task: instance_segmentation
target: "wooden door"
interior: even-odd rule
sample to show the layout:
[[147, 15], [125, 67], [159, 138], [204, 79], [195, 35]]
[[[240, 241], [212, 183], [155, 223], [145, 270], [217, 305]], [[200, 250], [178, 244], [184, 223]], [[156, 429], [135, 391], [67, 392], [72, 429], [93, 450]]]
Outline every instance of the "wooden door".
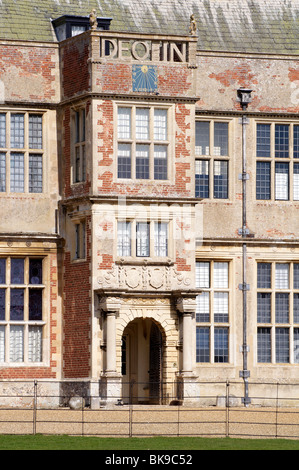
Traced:
[[151, 404], [161, 404], [162, 398], [162, 339], [162, 335], [158, 327], [155, 323], [152, 323], [150, 335], [150, 349], [149, 372], [149, 399]]

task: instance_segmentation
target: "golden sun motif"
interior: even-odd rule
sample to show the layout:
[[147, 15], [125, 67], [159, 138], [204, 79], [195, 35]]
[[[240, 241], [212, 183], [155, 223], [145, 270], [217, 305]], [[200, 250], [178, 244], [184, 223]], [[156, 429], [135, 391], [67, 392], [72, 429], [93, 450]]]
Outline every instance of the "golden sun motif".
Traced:
[[133, 91], [142, 92], [155, 92], [157, 89], [157, 67], [153, 65], [148, 65], [134, 64], [132, 70]]

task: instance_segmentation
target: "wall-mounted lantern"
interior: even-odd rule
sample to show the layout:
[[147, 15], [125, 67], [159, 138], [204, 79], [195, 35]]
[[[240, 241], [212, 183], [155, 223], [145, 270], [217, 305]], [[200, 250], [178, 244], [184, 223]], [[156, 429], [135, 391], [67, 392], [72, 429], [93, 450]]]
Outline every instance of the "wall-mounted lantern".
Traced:
[[248, 105], [252, 100], [251, 95], [252, 91], [251, 89], [241, 88], [237, 90], [237, 92], [238, 98], [237, 98], [241, 105], [243, 110], [247, 110], [246, 109]]

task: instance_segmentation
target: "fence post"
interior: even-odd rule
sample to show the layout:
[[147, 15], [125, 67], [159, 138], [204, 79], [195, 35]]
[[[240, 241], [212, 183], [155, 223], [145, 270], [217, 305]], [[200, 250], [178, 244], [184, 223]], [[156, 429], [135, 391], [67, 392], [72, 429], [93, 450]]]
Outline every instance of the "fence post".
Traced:
[[229, 387], [230, 385], [228, 379], [226, 382], [226, 437], [229, 437]]
[[132, 437], [132, 419], [133, 411], [132, 409], [133, 405], [131, 404], [129, 404], [129, 437]]
[[278, 435], [278, 413], [279, 397], [279, 382], [277, 382], [276, 391], [276, 433], [275, 431], [276, 436], [275, 436], [277, 439]]
[[83, 437], [84, 435], [84, 411], [85, 401], [86, 401], [84, 397], [82, 397], [82, 401], [81, 418], [82, 421], [81, 426], [81, 433]]
[[36, 433], [36, 423], [37, 405], [37, 380], [34, 380], [34, 389], [33, 406], [33, 435], [37, 434]]

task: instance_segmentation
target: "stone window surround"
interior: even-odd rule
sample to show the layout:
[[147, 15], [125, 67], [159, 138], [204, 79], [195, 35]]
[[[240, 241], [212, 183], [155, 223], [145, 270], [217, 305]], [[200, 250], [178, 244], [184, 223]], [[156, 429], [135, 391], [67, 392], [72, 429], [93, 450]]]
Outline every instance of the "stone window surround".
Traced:
[[72, 109], [71, 112], [71, 184], [74, 185], [80, 184], [86, 180], [86, 106], [81, 106]]
[[[271, 354], [271, 362], [266, 362], [258, 361], [258, 357], [256, 357], [257, 364], [265, 366], [270, 366], [276, 363], [276, 357], [275, 343], [276, 341], [275, 332], [277, 328], [288, 329], [289, 347], [289, 361], [284, 363], [285, 365], [298, 364], [299, 360], [295, 362], [294, 339], [294, 330], [299, 328], [299, 324], [294, 321], [294, 295], [299, 293], [299, 289], [296, 289], [294, 285], [294, 265], [299, 263], [290, 260], [284, 261], [269, 259], [263, 259], [261, 260], [256, 260], [258, 270], [258, 264], [266, 263], [271, 265], [271, 287], [267, 288], [258, 287], [256, 282], [256, 297], [259, 294], [266, 294], [270, 295], [271, 303], [271, 317], [270, 322], [257, 321], [257, 330], [265, 328], [270, 330]], [[289, 317], [288, 322], [276, 321], [280, 319], [275, 317], [277, 313], [275, 304], [277, 292], [288, 296], [289, 302], [289, 308], [288, 313]], [[289, 267], [287, 282], [289, 286], [279, 286], [276, 277], [276, 265], [288, 265]], [[258, 344], [256, 344], [256, 348], [258, 348]]]
[[[232, 345], [230, 339], [232, 324], [232, 277], [232, 259], [213, 259], [199, 258], [195, 260], [198, 263], [209, 263], [209, 287], [203, 288], [196, 283], [196, 287], [202, 291], [200, 295], [204, 292], [209, 292], [209, 321], [203, 322], [196, 321], [196, 329], [201, 328], [209, 328], [209, 362], [196, 362], [197, 365], [206, 366], [213, 364], [213, 366], [218, 366], [229, 365], [232, 361], [231, 347]], [[228, 362], [215, 362], [214, 357], [214, 328], [227, 328], [228, 332]], [[213, 303], [211, 301], [215, 292], [219, 292], [225, 291], [228, 295], [228, 321], [219, 323], [214, 321]], [[215, 263], [227, 263], [228, 267], [228, 279], [227, 288], [214, 288], [213, 281], [213, 268]]]
[[[6, 168], [6, 186], [4, 194], [9, 194], [13, 192], [10, 189], [10, 155], [15, 154], [20, 155], [24, 155], [23, 180], [23, 190], [20, 194], [25, 195], [36, 196], [44, 194], [47, 188], [46, 173], [47, 164], [46, 161], [47, 133], [47, 127], [46, 112], [39, 109], [9, 108], [0, 108], [0, 114], [6, 114], [6, 129], [5, 133], [6, 141], [5, 147], [0, 147], [0, 153], [5, 154]], [[30, 189], [29, 173], [30, 173], [29, 165], [30, 165], [29, 161], [31, 156], [38, 156], [41, 155], [42, 181], [42, 187], [41, 191], [36, 192]], [[24, 145], [16, 148], [11, 147], [11, 114], [19, 115], [24, 115]], [[31, 148], [29, 141], [29, 116], [31, 115], [42, 116], [42, 145], [38, 148]]]
[[[228, 162], [228, 172], [227, 176], [228, 192], [228, 197], [224, 200], [228, 200], [232, 198], [232, 186], [229, 181], [232, 181], [232, 169], [230, 163], [231, 157], [233, 154], [233, 118], [218, 116], [216, 117], [207, 116], [200, 118], [196, 116], [195, 125], [196, 127], [196, 122], [207, 122], [210, 124], [209, 135], [209, 147], [208, 152], [197, 152], [196, 145], [195, 146], [195, 161], [198, 162], [203, 161], [207, 161], [209, 166], [208, 172], [209, 180], [209, 198], [204, 199], [216, 199], [218, 202], [222, 200], [221, 198], [214, 198], [214, 162], [217, 161], [224, 162]], [[228, 123], [228, 155], [223, 156], [217, 155], [214, 151], [214, 126], [215, 122], [224, 123]], [[194, 136], [196, 133], [194, 130]]]
[[[175, 113], [175, 104], [154, 103], [145, 101], [141, 103], [133, 101], [118, 101], [113, 103], [114, 109], [114, 152], [116, 164], [114, 166], [114, 181], [127, 182], [132, 181], [141, 183], [145, 183], [151, 181], [155, 181], [157, 184], [162, 183], [168, 185], [173, 184], [174, 180], [174, 158], [173, 158], [175, 146], [174, 145], [175, 125], [174, 121]], [[147, 143], [150, 147], [150, 154], [149, 159], [150, 171], [150, 175], [148, 179], [136, 179], [136, 158], [134, 148], [131, 154], [131, 178], [118, 178], [118, 167], [117, 163], [118, 147], [118, 142], [131, 144], [133, 149], [135, 143]], [[153, 132], [153, 113], [154, 109], [162, 109], [167, 110], [167, 140], [163, 141], [157, 141], [157, 144], [161, 143], [163, 145], [167, 146], [167, 179], [165, 180], [154, 179], [154, 161], [153, 148], [155, 141], [152, 134]], [[136, 139], [135, 118], [134, 118], [137, 108], [148, 108], [150, 111], [150, 138], [145, 141]], [[131, 122], [131, 139], [118, 139], [118, 108], [131, 108], [133, 114], [133, 118]]]
[[[254, 148], [254, 154], [256, 158], [256, 162], [262, 162], [270, 164], [270, 199], [256, 199], [259, 200], [267, 200], [285, 202], [298, 201], [294, 197], [294, 164], [299, 163], [299, 158], [294, 158], [293, 153], [293, 146], [294, 126], [298, 125], [298, 121], [273, 119], [255, 119], [254, 136], [255, 147]], [[289, 157], [287, 158], [275, 157], [275, 125], [285, 125], [289, 126]], [[288, 196], [284, 199], [276, 198], [276, 189], [275, 185], [276, 175], [275, 163], [281, 163], [288, 164], [288, 186], [287, 190]], [[257, 124], [263, 124], [270, 125], [270, 156], [257, 156], [257, 150], [256, 146], [257, 142]], [[257, 178], [255, 172], [255, 188], [256, 186]]]
[[[34, 367], [47, 366], [49, 361], [49, 355], [48, 340], [49, 334], [48, 330], [49, 326], [48, 317], [48, 308], [47, 306], [49, 302], [48, 282], [49, 276], [49, 261], [47, 256], [43, 254], [37, 255], [8, 254], [2, 257], [9, 261], [6, 262], [6, 283], [0, 286], [6, 290], [10, 289], [12, 285], [10, 281], [10, 260], [13, 258], [24, 259], [24, 284], [15, 286], [25, 290], [24, 301], [24, 321], [11, 321], [6, 318], [5, 320], [0, 322], [1, 325], [5, 328], [7, 339], [5, 342], [5, 362], [1, 362], [1, 366], [13, 367]], [[35, 287], [43, 291], [42, 300], [42, 320], [34, 321], [29, 321], [28, 312], [29, 307], [28, 300], [29, 302], [28, 294], [30, 286], [34, 289], [34, 285], [29, 283], [29, 259], [42, 259], [42, 284], [39, 284]], [[24, 346], [24, 357], [22, 362], [12, 362], [8, 360], [9, 354], [8, 327], [12, 324], [24, 326]], [[28, 360], [28, 328], [31, 326], [36, 326], [42, 328], [42, 349], [41, 353], [42, 357], [42, 362], [32, 362]], [[9, 307], [10, 301], [7, 294], [5, 303], [7, 313]]]
[[[114, 259], [117, 261], [125, 260], [127, 262], [133, 261], [134, 262], [143, 262], [144, 259], [149, 259], [150, 261], [163, 262], [171, 260], [173, 261], [174, 257], [175, 244], [173, 234], [173, 222], [171, 219], [164, 217], [160, 219], [142, 218], [138, 217], [134, 218], [133, 217], [129, 217], [124, 220], [124, 218], [116, 219], [116, 228], [114, 248]], [[131, 226], [131, 256], [122, 256], [118, 254], [117, 231], [118, 221], [123, 222], [130, 222]], [[150, 249], [149, 256], [137, 256], [136, 249], [136, 227], [138, 222], [149, 223], [150, 227], [150, 234], [149, 241]], [[158, 222], [162, 222], [168, 224], [168, 238], [167, 255], [163, 257], [156, 256], [154, 252], [155, 233], [154, 232], [155, 228], [154, 225]]]

